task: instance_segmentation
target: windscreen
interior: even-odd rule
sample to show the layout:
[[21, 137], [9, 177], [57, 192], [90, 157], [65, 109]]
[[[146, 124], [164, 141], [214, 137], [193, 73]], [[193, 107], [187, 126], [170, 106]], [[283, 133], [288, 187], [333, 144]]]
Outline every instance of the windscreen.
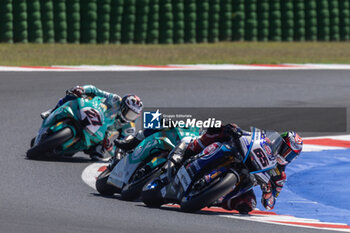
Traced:
[[265, 139], [266, 143], [268, 143], [272, 151], [272, 153], [274, 156], [278, 156], [277, 155], [281, 146], [282, 140], [280, 134], [275, 131], [265, 131]]

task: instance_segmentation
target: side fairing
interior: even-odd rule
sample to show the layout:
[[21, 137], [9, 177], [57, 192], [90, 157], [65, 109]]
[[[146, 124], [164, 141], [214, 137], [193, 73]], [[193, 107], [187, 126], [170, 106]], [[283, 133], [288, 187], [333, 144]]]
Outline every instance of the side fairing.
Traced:
[[135, 148], [133, 152], [128, 154], [116, 165], [111, 173], [107, 182], [112, 185], [117, 186], [115, 187], [121, 188], [128, 183], [131, 177], [140, 164], [150, 156], [158, 152], [165, 151], [170, 151], [176, 146], [171, 143], [169, 139], [164, 137], [156, 137], [160, 135], [157, 133], [148, 137], [144, 140]]
[[69, 101], [67, 102], [58, 108], [53, 112], [43, 121], [42, 126], [43, 127], [49, 127], [55, 124], [61, 120], [63, 119], [70, 118], [77, 120], [79, 119], [79, 117], [76, 113], [77, 107], [77, 103], [74, 101]]
[[[109, 124], [113, 124], [111, 119], [106, 120], [104, 114], [106, 110], [106, 107], [103, 103], [103, 98], [97, 97], [92, 98], [94, 99], [80, 98], [73, 100], [69, 101], [64, 104], [51, 113], [49, 117], [44, 120], [35, 141], [35, 145], [40, 141], [43, 134], [49, 129], [53, 131], [58, 131], [62, 126], [62, 121], [66, 119], [71, 119], [77, 122], [78, 125], [81, 125], [82, 129], [81, 133], [82, 137], [78, 139], [76, 137], [69, 142], [67, 147], [74, 146], [68, 150], [72, 150], [77, 151], [89, 148], [92, 145], [94, 145], [100, 142], [104, 139], [105, 133]], [[78, 140], [80, 142], [76, 144]], [[71, 129], [75, 132], [73, 128]]]
[[168, 151], [172, 150], [175, 146], [168, 138], [164, 137], [157, 137], [160, 136], [155, 134], [151, 136], [142, 141], [135, 149], [132, 153], [128, 155], [130, 164], [131, 163], [138, 163], [144, 160], [151, 154], [152, 154], [163, 151]]
[[79, 119], [82, 123], [84, 127], [83, 131], [85, 144], [89, 147], [89, 146], [94, 145], [100, 142], [104, 139], [107, 128], [109, 123], [110, 125], [109, 119], [106, 119], [104, 113], [107, 110], [102, 102], [102, 98], [98, 97], [95, 97], [91, 100], [81, 98], [77, 101], [79, 106]]

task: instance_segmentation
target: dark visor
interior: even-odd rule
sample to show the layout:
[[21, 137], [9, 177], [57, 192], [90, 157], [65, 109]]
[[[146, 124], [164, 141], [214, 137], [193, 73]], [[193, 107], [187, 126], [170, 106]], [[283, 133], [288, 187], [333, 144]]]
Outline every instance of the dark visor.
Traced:
[[284, 146], [281, 150], [280, 154], [288, 163], [292, 162], [296, 157], [297, 159], [298, 154], [291, 149], [291, 148], [286, 145], [287, 146]]

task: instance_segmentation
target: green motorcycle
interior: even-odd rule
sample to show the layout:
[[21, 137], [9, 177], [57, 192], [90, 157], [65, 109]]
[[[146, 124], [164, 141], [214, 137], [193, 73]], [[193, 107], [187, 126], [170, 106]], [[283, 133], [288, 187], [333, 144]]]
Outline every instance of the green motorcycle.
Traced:
[[119, 151], [120, 155], [118, 155], [121, 160], [115, 160], [112, 158], [105, 171], [100, 174], [96, 181], [96, 188], [99, 193], [103, 195], [112, 195], [115, 193], [120, 193], [122, 198], [130, 201], [138, 198], [144, 185], [149, 181], [160, 174], [164, 165], [166, 164], [168, 155], [180, 141], [189, 140], [195, 137], [198, 137], [200, 132], [199, 128], [174, 128], [157, 132], [145, 138], [134, 150], [127, 153], [125, 152]]
[[31, 142], [31, 147], [27, 152], [27, 158], [32, 159], [40, 159], [61, 156], [71, 156], [80, 151], [86, 150], [92, 146], [96, 145], [104, 139], [107, 128], [114, 123], [116, 113], [114, 113], [112, 109], [107, 109], [107, 106], [103, 102], [104, 98], [98, 97], [97, 96], [92, 98], [76, 98], [65, 103], [52, 112], [46, 119], [44, 119], [37, 135]]

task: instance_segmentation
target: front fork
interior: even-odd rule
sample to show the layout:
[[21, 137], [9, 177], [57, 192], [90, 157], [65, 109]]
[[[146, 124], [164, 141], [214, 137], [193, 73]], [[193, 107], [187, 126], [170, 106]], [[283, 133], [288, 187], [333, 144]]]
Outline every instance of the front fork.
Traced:
[[194, 183], [194, 187], [198, 189], [200, 189], [205, 186], [207, 185], [223, 174], [228, 172], [227, 168], [223, 167], [216, 169], [213, 170], [209, 173], [205, 175], [200, 179], [196, 182]]
[[54, 133], [55, 133], [66, 128], [70, 128], [73, 133], [73, 137], [68, 140], [64, 143], [62, 145], [62, 151], [66, 150], [77, 142], [80, 138], [78, 137], [76, 128], [71, 124], [68, 123], [72, 121], [68, 119], [67, 119], [59, 122], [58, 122], [49, 128], [50, 131]]

